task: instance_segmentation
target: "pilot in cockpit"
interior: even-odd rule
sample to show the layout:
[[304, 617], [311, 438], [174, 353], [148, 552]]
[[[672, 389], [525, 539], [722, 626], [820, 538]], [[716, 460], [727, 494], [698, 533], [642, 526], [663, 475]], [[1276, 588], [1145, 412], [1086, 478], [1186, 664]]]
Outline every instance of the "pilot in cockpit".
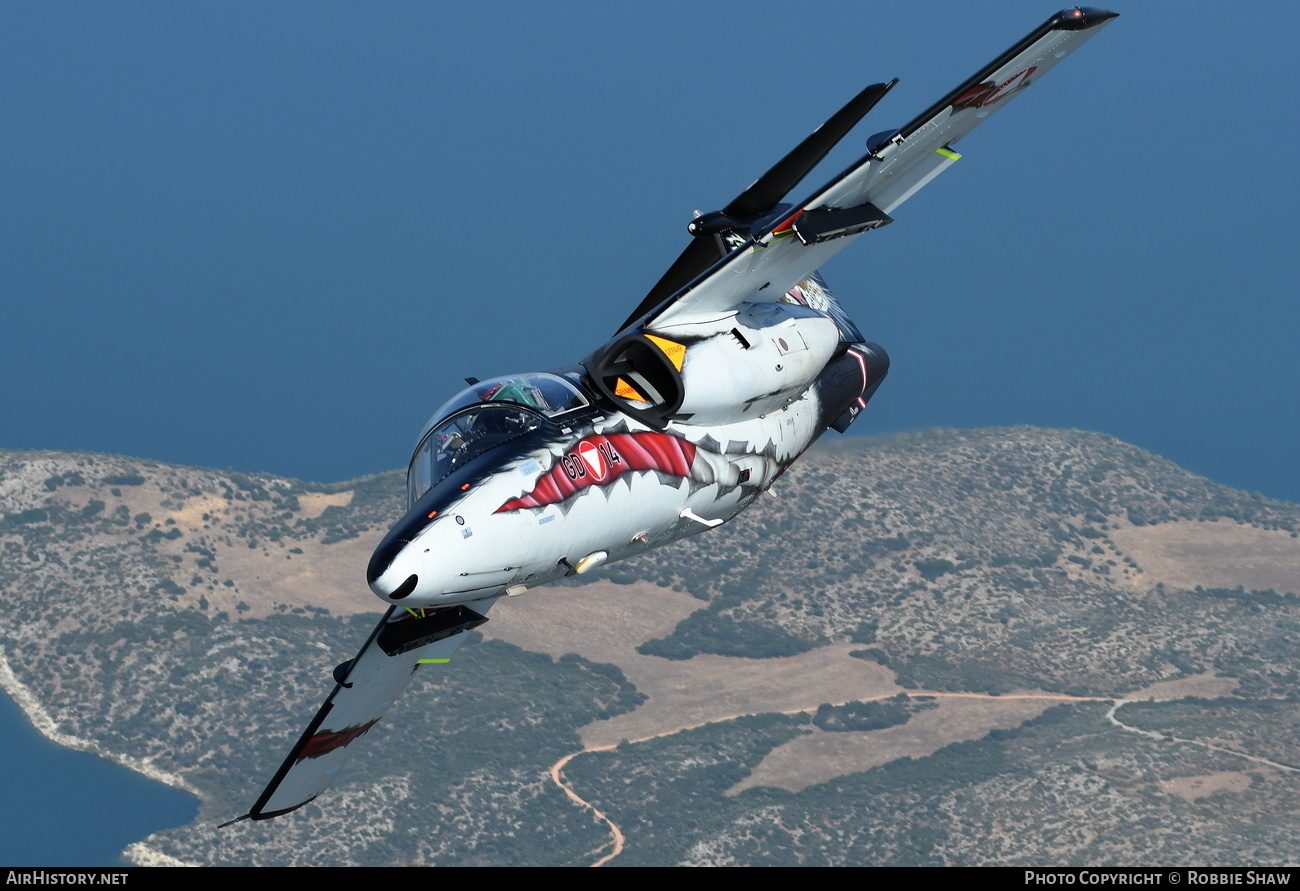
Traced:
[[523, 378], [515, 378], [503, 380], [494, 381], [479, 394], [482, 401], [494, 401], [515, 402], [526, 406], [545, 410], [549, 408], [541, 397], [540, 390]]
[[484, 452], [539, 428], [557, 415], [580, 409], [588, 405], [587, 399], [573, 383], [552, 372], [502, 377], [475, 383], [442, 406], [434, 416], [413, 455], [408, 471], [408, 496], [412, 504], [441, 479]]

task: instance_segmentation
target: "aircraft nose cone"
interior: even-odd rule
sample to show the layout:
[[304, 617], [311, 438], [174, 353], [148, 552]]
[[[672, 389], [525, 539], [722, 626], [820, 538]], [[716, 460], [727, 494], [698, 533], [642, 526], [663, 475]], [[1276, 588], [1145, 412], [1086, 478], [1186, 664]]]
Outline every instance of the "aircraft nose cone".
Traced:
[[422, 514], [415, 512], [402, 520], [389, 532], [374, 551], [367, 566], [366, 576], [369, 587], [378, 597], [390, 603], [398, 602], [414, 595], [415, 600], [441, 590], [440, 563], [430, 552], [431, 547], [436, 553], [440, 548], [429, 536], [431, 522]]
[[392, 601], [397, 601], [407, 597], [417, 588], [419, 581], [419, 575], [406, 569], [395, 569], [395, 571], [383, 574], [379, 577], [369, 581], [369, 586], [374, 593], [382, 599]]
[[384, 540], [381, 544], [373, 553], [367, 567], [366, 579], [368, 584], [373, 588], [391, 565], [396, 557], [400, 552], [405, 543], [400, 541], [390, 541], [391, 536]]

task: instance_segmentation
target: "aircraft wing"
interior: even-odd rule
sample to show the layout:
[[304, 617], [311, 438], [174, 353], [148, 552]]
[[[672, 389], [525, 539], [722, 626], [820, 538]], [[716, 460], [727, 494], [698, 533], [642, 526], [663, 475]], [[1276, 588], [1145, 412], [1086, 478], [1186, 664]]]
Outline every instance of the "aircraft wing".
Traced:
[[355, 658], [334, 669], [335, 687], [248, 814], [230, 822], [246, 819], [261, 820], [283, 815], [312, 801], [330, 784], [351, 753], [351, 745], [377, 723], [421, 666], [445, 664], [468, 636], [463, 633], [487, 621], [485, 615], [494, 600], [485, 600], [466, 606], [420, 611], [390, 608]]
[[[775, 301], [864, 232], [893, 221], [889, 215], [913, 194], [961, 157], [952, 146], [1110, 22], [1117, 14], [1093, 8], [1075, 8], [1060, 12], [899, 130], [873, 136], [865, 156], [808, 199], [755, 224], [748, 239], [725, 256], [699, 248], [704, 239], [698, 237], [674, 266], [679, 281], [693, 270], [697, 276], [668, 295], [657, 285], [623, 326], [657, 328], [733, 310], [742, 302]], [[682, 269], [692, 257], [695, 269]], [[722, 216], [714, 213], [701, 220]]]

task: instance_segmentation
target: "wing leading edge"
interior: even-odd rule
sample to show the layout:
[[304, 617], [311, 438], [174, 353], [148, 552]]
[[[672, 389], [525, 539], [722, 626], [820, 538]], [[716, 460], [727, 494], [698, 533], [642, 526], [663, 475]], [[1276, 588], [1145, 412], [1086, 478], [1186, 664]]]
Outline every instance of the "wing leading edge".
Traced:
[[741, 302], [773, 302], [864, 232], [892, 222], [891, 212], [961, 157], [951, 147], [1118, 15], [1102, 9], [1075, 7], [1055, 15], [901, 129], [880, 134], [869, 141], [866, 155], [805, 201], [755, 231], [745, 241], [683, 287], [651, 306], [646, 305], [663, 290], [658, 286], [623, 328], [655, 328], [688, 321], [692, 317], [734, 310]]
[[488, 600], [464, 606], [422, 612], [390, 608], [354, 659], [340, 665], [334, 670], [335, 687], [249, 812], [231, 823], [245, 819], [262, 820], [280, 816], [309, 803], [325, 789], [351, 755], [351, 745], [380, 720], [421, 666], [446, 663], [467, 637], [465, 632], [487, 621], [485, 614], [494, 601]]

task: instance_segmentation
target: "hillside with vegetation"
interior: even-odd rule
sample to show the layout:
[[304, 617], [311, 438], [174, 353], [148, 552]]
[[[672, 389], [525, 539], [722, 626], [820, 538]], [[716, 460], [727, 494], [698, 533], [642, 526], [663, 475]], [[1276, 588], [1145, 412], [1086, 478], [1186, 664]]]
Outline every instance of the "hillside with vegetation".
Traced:
[[334, 788], [293, 816], [218, 830], [215, 824], [245, 812], [330, 688], [329, 672], [362, 644], [382, 606], [363, 585], [368, 553], [402, 509], [399, 473], [325, 486], [280, 478], [80, 453], [0, 452], [0, 644], [16, 690], [40, 705], [55, 731], [190, 786], [204, 802], [196, 823], [152, 836], [130, 856], [207, 864], [589, 864], [616, 853], [608, 865], [759, 864], [1292, 863], [1300, 852], [1300, 507], [1220, 486], [1099, 433], [1016, 428], [828, 441], [802, 458], [755, 507], [720, 529], [503, 604], [449, 666], [425, 672], [362, 745]]

